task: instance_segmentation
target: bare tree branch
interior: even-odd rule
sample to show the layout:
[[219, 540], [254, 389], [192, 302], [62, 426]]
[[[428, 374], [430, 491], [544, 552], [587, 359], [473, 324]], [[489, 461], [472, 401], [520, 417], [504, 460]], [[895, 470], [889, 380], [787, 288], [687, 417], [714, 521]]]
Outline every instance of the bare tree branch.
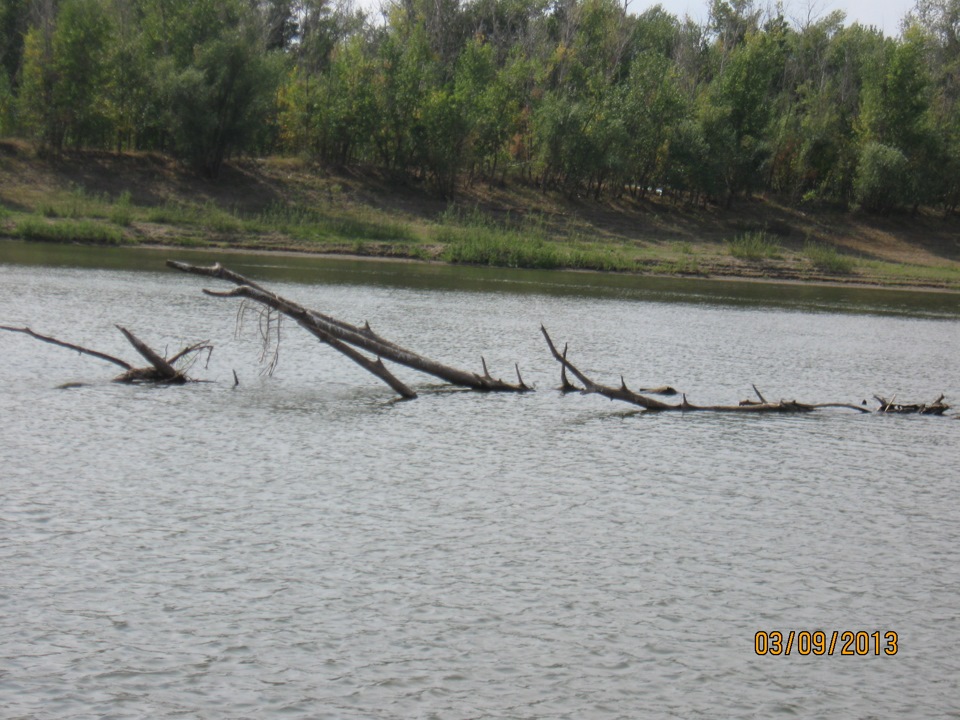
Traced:
[[649, 411], [703, 411], [726, 412], [779, 413], [793, 413], [810, 412], [822, 408], [845, 408], [868, 414], [869, 410], [859, 406], [841, 403], [806, 404], [793, 401], [767, 402], [754, 387], [762, 402], [744, 401], [737, 405], [714, 405], [700, 406], [689, 403], [684, 393], [679, 404], [669, 404], [630, 390], [622, 377], [620, 387], [607, 386], [596, 383], [570, 362], [566, 357], [566, 347], [563, 354], [558, 352], [545, 327], [541, 326], [541, 331], [554, 358], [584, 384], [585, 388], [584, 392], [599, 394], [612, 400], [619, 400], [639, 406]]
[[[273, 308], [294, 319], [298, 324], [312, 332], [319, 338], [342, 352], [346, 344], [371, 352], [381, 358], [409, 367], [457, 385], [483, 391], [501, 391], [524, 392], [531, 390], [521, 379], [516, 385], [491, 376], [483, 361], [484, 370], [482, 374], [461, 370], [441, 363], [407, 349], [376, 334], [367, 323], [362, 327], [350, 324], [314, 310], [308, 309], [287, 299], [272, 293], [261, 286], [234, 272], [227, 270], [217, 263], [209, 267], [199, 267], [176, 261], [167, 260], [168, 266], [188, 273], [223, 279], [238, 285], [234, 291], [227, 293], [204, 290], [206, 294], [221, 297], [245, 297]], [[340, 341], [341, 345], [334, 345], [327, 338], [334, 338]]]
[[107, 354], [62, 341], [55, 338], [37, 333], [33, 331], [28, 327], [18, 328], [7, 326], [0, 326], [0, 330], [4, 330], [12, 332], [24, 333], [38, 340], [76, 351], [77, 352], [99, 358], [117, 365], [127, 370], [133, 370], [132, 366], [123, 360]]

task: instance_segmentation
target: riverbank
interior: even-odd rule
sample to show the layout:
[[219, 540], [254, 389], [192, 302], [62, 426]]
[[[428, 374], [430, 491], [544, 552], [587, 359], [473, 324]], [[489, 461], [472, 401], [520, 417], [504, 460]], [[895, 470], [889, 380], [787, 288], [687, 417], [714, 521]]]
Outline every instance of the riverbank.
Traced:
[[0, 145], [0, 235], [36, 241], [318, 253], [427, 260], [512, 267], [561, 268], [686, 276], [960, 289], [960, 220], [927, 213], [879, 218], [854, 212], [790, 208], [769, 197], [740, 201], [731, 209], [693, 207], [650, 192], [646, 198], [597, 201], [548, 193], [520, 185], [494, 186], [481, 182], [462, 188], [454, 202], [439, 200], [412, 180], [402, 181], [371, 172], [330, 172], [298, 159], [272, 158], [231, 162], [217, 181], [206, 181], [183, 171], [171, 159], [154, 154], [70, 153], [57, 160], [38, 158], [27, 144], [3, 141]]

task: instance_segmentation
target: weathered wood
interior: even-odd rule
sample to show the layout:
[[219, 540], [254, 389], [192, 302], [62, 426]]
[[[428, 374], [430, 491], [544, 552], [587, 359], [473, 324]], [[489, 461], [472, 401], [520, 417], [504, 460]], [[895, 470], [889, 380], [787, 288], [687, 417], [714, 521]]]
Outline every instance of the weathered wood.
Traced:
[[22, 333], [41, 341], [52, 344], [107, 361], [117, 365], [127, 370], [133, 370], [132, 366], [123, 360], [101, 352], [70, 343], [59, 340], [55, 338], [37, 333], [28, 327], [18, 328], [7, 326], [0, 326], [0, 330]]
[[59, 340], [55, 338], [37, 333], [29, 328], [18, 328], [0, 325], [0, 329], [25, 334], [36, 339], [110, 362], [124, 368], [125, 372], [113, 378], [113, 382], [126, 383], [134, 383], [141, 382], [181, 384], [190, 381], [184, 372], [175, 368], [172, 364], [192, 353], [212, 348], [206, 341], [186, 347], [168, 361], [128, 330], [118, 325], [117, 327], [141, 356], [151, 363], [149, 367], [135, 367], [121, 359], [102, 352]]
[[[167, 266], [184, 272], [226, 280], [239, 286], [231, 292], [204, 290], [206, 294], [218, 297], [242, 297], [253, 300], [285, 314], [326, 343], [347, 355], [389, 384], [403, 396], [408, 397], [399, 388], [399, 382], [384, 368], [381, 358], [433, 376], [455, 385], [483, 391], [525, 392], [532, 389], [524, 383], [517, 366], [518, 382], [514, 384], [491, 376], [482, 357], [483, 374], [479, 374], [446, 365], [403, 347], [378, 335], [366, 323], [361, 327], [342, 321], [331, 316], [302, 306], [278, 295], [237, 273], [226, 269], [218, 263], [208, 267], [196, 266], [168, 259]], [[348, 352], [347, 345], [374, 353], [379, 358], [375, 363], [352, 349]], [[358, 358], [363, 358], [369, 365], [365, 365]]]
[[116, 325], [117, 329], [121, 332], [142, 357], [148, 361], [155, 370], [159, 378], [168, 381], [184, 381], [181, 373], [168, 362], [145, 343], [128, 330], [120, 325]]
[[880, 406], [878, 412], [884, 414], [910, 414], [933, 415], [942, 415], [951, 407], [944, 403], [945, 396], [942, 393], [936, 400], [929, 404], [923, 403], [896, 403], [896, 395], [889, 401], [880, 396], [874, 396]]
[[292, 302], [253, 286], [242, 285], [232, 290], [223, 292], [204, 290], [205, 294], [215, 297], [244, 297], [261, 303], [276, 310], [293, 319], [298, 324], [323, 342], [329, 345], [383, 381], [402, 397], [409, 399], [417, 397], [417, 393], [391, 373], [383, 364], [379, 358], [375, 361], [368, 358], [337, 338], [318, 325], [312, 317], [310, 311]]
[[567, 347], [561, 355], [555, 346], [545, 327], [541, 325], [541, 331], [553, 356], [565, 369], [570, 371], [584, 386], [583, 392], [587, 394], [598, 394], [613, 400], [623, 401], [643, 408], [648, 411], [698, 411], [756, 413], [804, 413], [823, 408], [841, 408], [854, 410], [863, 413], [869, 413], [869, 410], [859, 406], [842, 403], [832, 403], [810, 404], [782, 400], [776, 403], [766, 401], [754, 385], [754, 389], [761, 401], [743, 401], [737, 405], [695, 405], [687, 401], [686, 394], [682, 395], [682, 402], [675, 404], [666, 403], [629, 389], [622, 375], [620, 387], [602, 385], [595, 382], [581, 371], [566, 358]]

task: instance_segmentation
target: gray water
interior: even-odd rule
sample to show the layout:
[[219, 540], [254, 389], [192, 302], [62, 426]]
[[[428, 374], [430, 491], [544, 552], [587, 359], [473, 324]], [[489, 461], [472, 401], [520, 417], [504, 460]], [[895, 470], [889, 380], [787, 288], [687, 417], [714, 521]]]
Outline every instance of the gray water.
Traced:
[[[737, 402], [757, 386], [770, 398], [859, 403], [877, 393], [909, 400], [960, 399], [958, 296], [518, 272], [289, 258], [220, 258], [301, 302], [374, 329], [441, 360], [479, 370], [481, 353], [495, 375], [511, 376], [514, 361], [537, 392], [525, 395], [485, 395], [448, 389], [401, 368], [396, 373], [422, 393], [414, 402], [395, 402], [389, 389], [291, 324], [283, 325], [276, 373], [262, 377], [256, 318], [250, 313], [236, 335], [238, 302], [202, 296], [216, 282], [162, 270], [163, 255], [8, 244], [0, 253], [0, 324], [22, 325], [134, 360], [115, 323], [124, 325], [161, 350], [209, 338], [217, 349], [191, 373], [211, 382], [170, 389], [111, 385], [116, 367], [17, 335], [0, 332], [0, 718], [329, 718], [960, 717], [958, 420], [861, 415], [838, 409], [808, 416], [752, 417], [703, 413], [649, 415], [601, 398], [555, 392], [560, 376], [538, 330], [542, 321], [581, 367], [603, 382], [674, 384], [693, 402]], [[757, 656], [753, 643], [757, 630], [895, 631], [898, 654], [858, 656]]]

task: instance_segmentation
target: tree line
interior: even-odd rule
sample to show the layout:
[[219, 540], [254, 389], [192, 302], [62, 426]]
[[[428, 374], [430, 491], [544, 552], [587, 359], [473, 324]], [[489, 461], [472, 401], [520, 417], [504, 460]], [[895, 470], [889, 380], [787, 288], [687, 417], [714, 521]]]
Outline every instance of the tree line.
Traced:
[[729, 203], [755, 192], [775, 193], [793, 203], [822, 203], [879, 212], [928, 206], [955, 213], [960, 201], [960, 0], [918, 0], [897, 37], [846, 20], [842, 12], [796, 20], [747, 0], [712, 0], [707, 22], [678, 17], [657, 6], [637, 15], [614, 0], [387, 0], [378, 13], [358, 10], [347, 0], [5, 0], [0, 10], [0, 134], [29, 137], [54, 154], [70, 147], [170, 152], [211, 177], [230, 155], [301, 154], [331, 166], [363, 165], [424, 179], [439, 195], [452, 196], [459, 182], [523, 182], [576, 195], [640, 197], [658, 187], [690, 202]]

